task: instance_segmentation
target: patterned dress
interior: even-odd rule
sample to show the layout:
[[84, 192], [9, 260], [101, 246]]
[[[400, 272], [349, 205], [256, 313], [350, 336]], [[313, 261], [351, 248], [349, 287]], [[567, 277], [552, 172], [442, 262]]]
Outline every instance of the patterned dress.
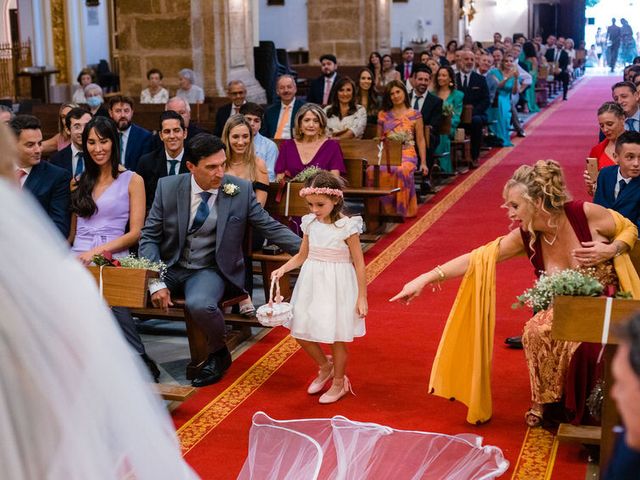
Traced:
[[392, 111], [381, 111], [378, 115], [378, 124], [382, 129], [385, 138], [392, 134], [400, 134], [408, 138], [403, 142], [402, 151], [402, 162], [400, 167], [391, 166], [390, 170], [385, 166], [381, 167], [380, 178], [380, 186], [386, 188], [394, 188], [399, 187], [400, 191], [394, 195], [383, 197], [382, 202], [383, 214], [398, 214], [405, 217], [414, 217], [417, 212], [417, 201], [414, 178], [414, 173], [417, 167], [418, 159], [415, 143], [415, 123], [422, 118], [419, 112], [409, 108], [401, 117], [395, 117]]

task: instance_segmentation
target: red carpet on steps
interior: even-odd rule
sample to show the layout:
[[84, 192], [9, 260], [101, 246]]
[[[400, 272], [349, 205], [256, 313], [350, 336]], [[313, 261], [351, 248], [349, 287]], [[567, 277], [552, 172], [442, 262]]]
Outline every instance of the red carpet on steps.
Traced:
[[[453, 204], [447, 194], [465, 186], [463, 181], [448, 187], [420, 210], [419, 216], [432, 214], [438, 205], [449, 209], [408, 246], [369, 284], [368, 293], [370, 312], [367, 318], [367, 336], [352, 343], [347, 371], [356, 394], [331, 405], [318, 405], [317, 396], [306, 395], [306, 387], [315, 374], [315, 367], [302, 351], [297, 351], [280, 366], [274, 352], [268, 355], [266, 364], [274, 362], [275, 372], [255, 390], [232, 389], [231, 399], [213, 401], [257, 361], [287, 336], [287, 331], [278, 327], [236, 360], [222, 382], [204, 389], [172, 413], [189, 462], [204, 479], [231, 479], [236, 477], [244, 461], [252, 415], [260, 409], [276, 419], [327, 417], [339, 414], [351, 419], [378, 423], [401, 429], [432, 431], [453, 434], [469, 432], [483, 436], [486, 443], [500, 447], [512, 465], [503, 478], [535, 478], [584, 479], [585, 465], [576, 448], [560, 445], [552, 475], [536, 469], [536, 452], [524, 452], [516, 471], [516, 467], [527, 431], [523, 416], [528, 407], [530, 394], [526, 367], [522, 351], [506, 349], [502, 344], [504, 337], [519, 334], [529, 314], [525, 309], [511, 310], [515, 299], [533, 280], [532, 268], [526, 259], [517, 259], [498, 266], [497, 320], [493, 366], [493, 419], [485, 425], [473, 426], [465, 422], [466, 408], [461, 404], [427, 394], [428, 375], [443, 327], [460, 281], [447, 281], [440, 292], [426, 291], [409, 306], [388, 303], [387, 299], [394, 294], [412, 277], [507, 232], [509, 224], [502, 206], [501, 188], [517, 166], [552, 157], [563, 164], [573, 198], [585, 198], [582, 176], [585, 156], [598, 139], [596, 112], [598, 106], [610, 98], [611, 78], [585, 78], [571, 91], [569, 100], [542, 113], [525, 139], [519, 139], [513, 149], [498, 152], [499, 163], [488, 169], [483, 167], [471, 174], [481, 178]], [[414, 221], [403, 224], [366, 254], [368, 263], [385, 254], [393, 241], [411, 233]], [[191, 420], [199, 412], [198, 422]]]

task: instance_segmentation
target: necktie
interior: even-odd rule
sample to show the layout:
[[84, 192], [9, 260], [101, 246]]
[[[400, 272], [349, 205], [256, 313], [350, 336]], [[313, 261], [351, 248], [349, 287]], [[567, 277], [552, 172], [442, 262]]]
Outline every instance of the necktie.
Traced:
[[554, 58], [554, 62], [556, 62], [557, 64], [560, 55], [560, 51], [561, 50], [557, 49], [556, 48]]
[[405, 71], [404, 76], [405, 80], [409, 78], [411, 75], [410, 67], [408, 63], [405, 63]]
[[324, 91], [323, 96], [323, 105], [327, 105], [329, 103], [329, 99], [331, 87], [331, 83], [332, 83], [330, 78], [326, 78], [325, 81]]
[[289, 125], [289, 122], [291, 111], [292, 104], [290, 104], [285, 106], [283, 111], [274, 136], [277, 139], [282, 138], [282, 134], [284, 130], [285, 126]]
[[637, 131], [639, 130], [635, 128], [635, 124], [636, 120], [635, 118], [629, 118], [625, 120], [625, 122], [628, 131]]
[[177, 168], [176, 168], [179, 162], [180, 161], [176, 160], [169, 159], [168, 161], [170, 164], [169, 176], [176, 175], [177, 171]]
[[[21, 168], [15, 171], [15, 175], [18, 182], [20, 183], [22, 178], [28, 174]], [[22, 185], [21, 186], [22, 188]]]
[[121, 160], [121, 164], [125, 165], [125, 154], [124, 147], [123, 134], [121, 133], [119, 134], [120, 140], [120, 148]]
[[414, 104], [413, 105], [413, 109], [419, 111], [419, 102], [421, 98], [422, 100], [422, 96], [415, 96]]
[[207, 218], [210, 212], [209, 207], [207, 203], [212, 194], [209, 192], [204, 191], [199, 193], [201, 198], [201, 202], [197, 209], [195, 217], [189, 233], [193, 233], [197, 231], [203, 225]]
[[464, 74], [463, 89], [467, 89], [468, 87], [468, 75], [466, 74]]
[[75, 170], [74, 174], [74, 178], [79, 176], [83, 173], [84, 169], [84, 157], [82, 152], [78, 152], [76, 155], [77, 161]]
[[617, 199], [621, 195], [623, 190], [625, 189], [628, 184], [627, 183], [624, 179], [621, 179], [619, 182], [619, 189], [618, 194], [616, 197]]

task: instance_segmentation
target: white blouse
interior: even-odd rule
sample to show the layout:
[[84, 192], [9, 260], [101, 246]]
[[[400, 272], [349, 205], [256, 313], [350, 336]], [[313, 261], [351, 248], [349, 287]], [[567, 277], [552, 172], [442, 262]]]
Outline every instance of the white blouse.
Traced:
[[[328, 116], [327, 129], [332, 136], [334, 132], [339, 132], [348, 129], [352, 131], [355, 138], [362, 138], [366, 127], [367, 117], [366, 109], [360, 105], [356, 105], [356, 111], [353, 115], [346, 116], [341, 119], [336, 115]], [[327, 112], [330, 107], [325, 107], [325, 112]]]
[[168, 89], [162, 88], [154, 95], [152, 95], [148, 87], [141, 92], [140, 101], [141, 104], [165, 104], [169, 99], [169, 94]]

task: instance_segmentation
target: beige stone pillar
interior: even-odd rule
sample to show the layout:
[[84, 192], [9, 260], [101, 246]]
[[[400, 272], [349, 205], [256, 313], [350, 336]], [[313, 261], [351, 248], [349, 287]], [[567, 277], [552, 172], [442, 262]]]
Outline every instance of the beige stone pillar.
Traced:
[[460, 21], [461, 17], [460, 15], [459, 0], [444, 0], [444, 26], [445, 38], [441, 39], [441, 42], [444, 46], [449, 40], [454, 39], [459, 40], [460, 34]]
[[339, 64], [352, 65], [362, 65], [366, 63], [370, 52], [375, 50], [384, 51], [390, 51], [390, 0], [307, 0], [308, 24], [309, 60], [313, 65], [322, 54], [329, 53], [336, 55]]
[[252, 0], [119, 0], [115, 14], [117, 28], [116, 55], [120, 65], [121, 91], [136, 97], [146, 84], [146, 71], [154, 67], [163, 71], [165, 85], [173, 96], [178, 87], [178, 71], [183, 68], [191, 68], [196, 72], [197, 82], [204, 88], [206, 96], [224, 96], [228, 80], [241, 79], [247, 86], [250, 100], [265, 103], [266, 97], [264, 91], [253, 75], [253, 35]]

